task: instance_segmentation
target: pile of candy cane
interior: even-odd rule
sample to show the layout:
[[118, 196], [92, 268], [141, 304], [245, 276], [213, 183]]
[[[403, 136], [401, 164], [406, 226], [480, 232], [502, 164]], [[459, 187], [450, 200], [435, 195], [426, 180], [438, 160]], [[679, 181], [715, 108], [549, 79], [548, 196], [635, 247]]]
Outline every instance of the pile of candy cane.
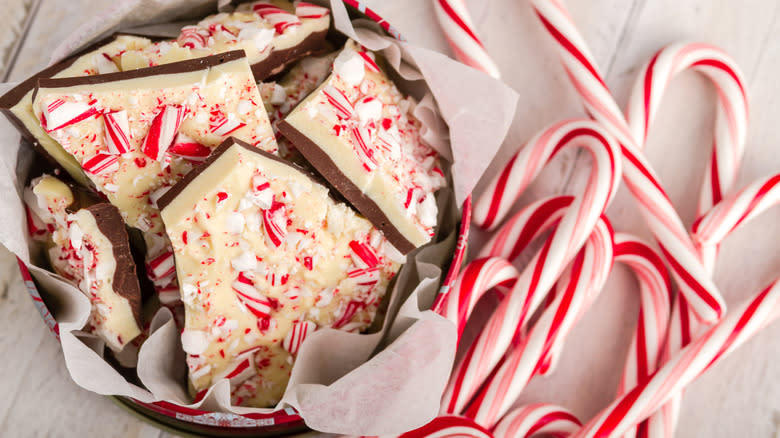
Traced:
[[[487, 229], [497, 229], [491, 241], [460, 274], [453, 290], [438, 297], [433, 309], [457, 324], [459, 338], [478, 300], [487, 292], [497, 293], [501, 301], [475, 341], [456, 364], [442, 401], [441, 416], [427, 425], [403, 436], [527, 437], [542, 434], [564, 437], [673, 436], [683, 387], [780, 315], [780, 277], [750, 300], [728, 311], [721, 294], [711, 279], [720, 244], [727, 234], [780, 201], [780, 174], [761, 179], [737, 191], [734, 186], [744, 147], [747, 119], [747, 100], [741, 74], [728, 56], [717, 48], [701, 43], [675, 44], [660, 50], [639, 73], [625, 116], [618, 107], [564, 5], [557, 0], [530, 0], [544, 28], [556, 41], [564, 67], [592, 119], [559, 122], [542, 131], [521, 148], [474, 206], [474, 222]], [[614, 261], [626, 264], [636, 273], [640, 286], [640, 313], [616, 400], [584, 425], [568, 410], [548, 404], [534, 404], [510, 410], [531, 377], [552, 371], [569, 330], [590, 306], [608, 278]], [[717, 87], [719, 100], [712, 156], [700, 198], [696, 223], [689, 234], [641, 150], [666, 86], [676, 74], [689, 68], [705, 74]], [[590, 179], [583, 194], [542, 199], [503, 221], [522, 192], [560, 149], [585, 148], [593, 157]], [[497, 78], [499, 72], [474, 32], [463, 0], [433, 0], [437, 16], [458, 59]], [[652, 232], [660, 251], [630, 235], [615, 233], [604, 214], [623, 177]], [[529, 264], [519, 273], [511, 262], [544, 232], [550, 232]], [[672, 295], [673, 281], [679, 293]]]

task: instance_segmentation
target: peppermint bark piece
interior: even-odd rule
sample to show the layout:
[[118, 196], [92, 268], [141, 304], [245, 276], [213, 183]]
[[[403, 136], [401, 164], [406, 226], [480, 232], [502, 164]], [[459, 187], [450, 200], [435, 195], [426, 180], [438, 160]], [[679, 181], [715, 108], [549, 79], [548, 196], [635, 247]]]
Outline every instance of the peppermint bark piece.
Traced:
[[116, 207], [106, 203], [97, 203], [71, 212], [70, 208], [74, 206], [74, 195], [68, 186], [53, 176], [45, 175], [33, 180], [25, 192], [25, 198], [31, 223], [42, 224], [30, 230], [47, 243], [49, 259], [55, 271], [79, 288], [91, 301], [92, 310], [85, 330], [98, 336], [115, 352], [120, 352], [141, 333], [141, 293], [124, 223]]
[[277, 125], [282, 120], [304, 99], [313, 91], [329, 76], [333, 61], [339, 52], [334, 52], [319, 56], [309, 56], [304, 58], [297, 63], [277, 82], [267, 82], [258, 84], [269, 119], [273, 127], [279, 149], [279, 155], [283, 158], [304, 165], [306, 164], [294, 148], [283, 136], [279, 135]]
[[255, 78], [259, 81], [282, 71], [288, 66], [304, 56], [323, 51], [327, 46], [325, 39], [330, 23], [329, 9], [299, 1], [294, 5], [287, 1], [275, 0], [240, 4], [235, 12], [215, 14], [205, 18], [195, 25], [184, 27], [176, 40], [160, 42], [137, 51], [130, 51], [122, 55], [121, 65], [123, 70], [159, 65], [169, 62], [172, 57], [178, 60], [196, 58], [236, 50], [245, 50]]
[[79, 163], [42, 129], [33, 111], [32, 97], [39, 78], [56, 78], [82, 76], [109, 73], [118, 71], [118, 63], [123, 53], [140, 49], [151, 44], [151, 40], [143, 37], [119, 34], [88, 49], [82, 54], [71, 57], [43, 70], [16, 86], [0, 98], [0, 109], [26, 139], [36, 146], [41, 148], [43, 153], [48, 156], [65, 170], [79, 183], [87, 185], [87, 180], [81, 171]]
[[438, 154], [423, 141], [420, 132], [421, 124], [412, 114], [416, 103], [412, 98], [403, 96], [393, 83], [376, 64], [371, 53], [366, 52], [350, 40], [334, 62], [331, 76], [290, 113], [278, 126], [279, 131], [295, 146], [318, 172], [379, 229], [401, 252], [406, 253], [426, 243], [432, 238], [437, 221], [437, 208], [434, 192], [445, 184], [445, 178], [439, 164]]
[[75, 78], [41, 79], [34, 98], [34, 111], [43, 128], [79, 163], [87, 177], [112, 204], [118, 207], [128, 225], [150, 233], [160, 233], [163, 227], [154, 201], [200, 162], [227, 136], [234, 136], [273, 153], [277, 147], [255, 83], [244, 54], [240, 52], [230, 52], [220, 55], [126, 72]]
[[206, 389], [223, 377], [231, 380], [234, 404], [261, 407], [273, 405], [283, 394], [295, 355], [303, 339], [318, 327], [357, 331], [367, 328], [374, 318], [378, 304], [404, 259], [368, 221], [328, 196], [328, 189], [312, 180], [308, 174], [277, 157], [255, 149], [247, 144], [229, 139], [214, 151], [205, 163], [192, 172], [160, 199], [162, 217], [173, 247], [186, 315], [182, 343], [187, 354], [191, 387], [196, 393]]

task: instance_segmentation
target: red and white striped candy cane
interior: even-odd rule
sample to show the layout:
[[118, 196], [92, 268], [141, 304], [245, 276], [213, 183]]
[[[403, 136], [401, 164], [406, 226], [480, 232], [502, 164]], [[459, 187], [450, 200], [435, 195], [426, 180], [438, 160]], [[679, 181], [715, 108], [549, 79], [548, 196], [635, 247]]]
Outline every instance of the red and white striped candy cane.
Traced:
[[508, 352], [495, 372], [489, 377], [463, 415], [487, 427], [492, 427], [510, 408], [532, 377], [536, 374], [547, 374], [550, 370], [550, 353], [559, 350], [566, 336], [577, 321], [587, 310], [602, 288], [612, 268], [613, 252], [613, 231], [603, 215], [594, 228], [585, 245], [572, 261], [571, 270], [566, 277], [566, 288], [559, 293], [551, 305], [544, 311], [517, 348]]
[[[628, 122], [634, 138], [640, 147], [644, 145], [649, 128], [660, 104], [664, 90], [673, 76], [689, 68], [702, 73], [710, 78], [718, 90], [718, 102], [712, 155], [701, 191], [697, 216], [704, 214], [720, 201], [725, 193], [731, 190], [735, 182], [744, 150], [748, 111], [747, 100], [741, 75], [733, 61], [721, 50], [709, 45], [697, 43], [688, 44], [678, 43], [662, 49], [644, 66], [635, 83], [627, 111]], [[708, 325], [696, 317], [696, 311], [689, 305], [690, 295], [679, 296], [674, 308], [670, 336], [667, 347], [670, 352], [675, 352], [685, 345]], [[673, 432], [680, 400], [675, 397], [670, 405], [649, 422], [650, 428], [656, 430], [665, 430], [668, 436]], [[693, 245], [705, 273], [711, 276], [717, 255], [717, 246], [705, 247]]]
[[[649, 127], [658, 108], [664, 91], [673, 76], [687, 69], [698, 71], [709, 77], [717, 88], [719, 96], [712, 155], [701, 192], [698, 210], [699, 216], [711, 209], [714, 204], [720, 201], [725, 193], [731, 190], [736, 179], [744, 149], [748, 110], [746, 96], [741, 75], [731, 59], [719, 49], [705, 44], [687, 44], [678, 43], [669, 46], [658, 52], [644, 67], [635, 83], [627, 111], [628, 121], [634, 137], [640, 146], [644, 144]], [[670, 351], [677, 351], [707, 325], [696, 319], [695, 310], [689, 307], [690, 296], [686, 295], [676, 303], [669, 345]], [[708, 275], [712, 274], [717, 253], [716, 247], [704, 248], [694, 245], [701, 264]]]
[[451, 438], [455, 437], [464, 438], [493, 438], [493, 435], [485, 428], [477, 424], [472, 420], [463, 417], [455, 416], [441, 416], [436, 418], [426, 425], [398, 436], [398, 438]]
[[573, 196], [557, 196], [536, 201], [523, 208], [520, 212], [504, 222], [500, 229], [494, 232], [490, 240], [480, 250], [478, 257], [503, 257], [514, 261], [536, 236], [536, 229], [548, 229], [554, 223], [560, 220], [566, 207], [570, 206], [574, 198]]
[[678, 352], [646, 381], [624, 395], [591, 420], [573, 436], [578, 438], [603, 437], [618, 437], [656, 411], [708, 368], [727, 355], [768, 324], [780, 316], [780, 277], [752, 299], [731, 310], [722, 320], [682, 350]]
[[[539, 170], [556, 152], [568, 147], [585, 147], [593, 156], [593, 171], [584, 193], [574, 199], [571, 205], [536, 256], [521, 274], [507, 298], [502, 301], [463, 360], [456, 367], [449, 387], [445, 394], [442, 409], [449, 413], [460, 412], [482, 382], [496, 365], [530, 316], [538, 306], [564, 269], [585, 242], [614, 195], [620, 172], [620, 165], [615, 142], [593, 121], [569, 121], [552, 125], [527, 144], [523, 153], [536, 166], [530, 166], [519, 159], [513, 160], [511, 167], [520, 166], [529, 173], [538, 174]], [[514, 184], [512, 190], [522, 190], [525, 186]], [[530, 178], [520, 178], [521, 181], [530, 182]], [[531, 148], [536, 154], [527, 154]]]
[[493, 430], [493, 435], [497, 438], [529, 438], [536, 435], [558, 437], [566, 437], [580, 429], [581, 423], [571, 412], [563, 408], [550, 404], [539, 403], [523, 406], [512, 411], [502, 418]]
[[[508, 221], [481, 251], [476, 259], [468, 264], [461, 272], [448, 293], [438, 295], [432, 306], [433, 311], [452, 321], [458, 329], [458, 339], [459, 341], [469, 317], [480, 298], [487, 292], [499, 287], [511, 289], [518, 275], [517, 270], [511, 263], [531, 242], [559, 221], [574, 199], [574, 196], [559, 196], [541, 200], [529, 205]], [[515, 242], [510, 248], [508, 242]]]
[[[692, 237], [698, 246], [705, 247], [716, 247], [732, 232], [739, 227], [769, 208], [780, 203], [780, 175], [774, 175], [759, 180], [747, 186], [738, 192], [728, 197], [717, 204], [694, 224]], [[649, 436], [671, 436], [674, 429], [680, 401], [681, 389], [669, 395], [665, 404], [648, 419], [647, 429]], [[676, 315], [683, 317], [674, 320], [670, 330], [677, 329], [678, 333], [687, 333], [686, 329], [680, 325], [689, 322], [684, 317], [688, 313], [682, 312]], [[676, 346], [681, 349], [691, 339], [686, 339], [684, 344], [678, 340]], [[779, 289], [777, 281], [767, 289]], [[616, 413], [614, 421], [622, 425], [622, 421]], [[762, 299], [760, 295], [753, 302], [757, 303]], [[669, 350], [669, 354], [674, 354], [677, 350]], [[699, 341], [694, 341], [694, 345], [698, 345]], [[766, 289], [763, 293], [769, 293]], [[670, 337], [669, 341], [674, 342]], [[646, 409], [651, 412], [650, 408]]]
[[[512, 217], [506, 220], [499, 230], [494, 233], [492, 238], [480, 250], [478, 257], [503, 257], [513, 262], [528, 248], [532, 242], [559, 222], [575, 197], [566, 195], [541, 199], [526, 206]], [[544, 298], [544, 309], [553, 303], [556, 294], [557, 288], [564, 283], [559, 279]], [[525, 319], [521, 319], [517, 323], [513, 345], [526, 334]], [[495, 288], [504, 296], [512, 289], [507, 289], [507, 285], [501, 284]], [[532, 306], [531, 296], [526, 296], [527, 301], [522, 305], [527, 306]]]
[[[643, 82], [643, 104], [630, 104], [631, 125], [626, 120], [615, 102], [583, 40], [562, 3], [555, 0], [531, 0], [532, 4], [546, 29], [557, 42], [564, 67], [592, 117], [601, 122], [621, 143], [624, 160], [624, 177], [664, 254], [671, 267], [674, 277], [696, 316], [704, 322], [713, 322], [722, 316], [725, 306], [720, 293], [702, 264], [681, 220], [660, 184], [656, 175], [640, 151], [654, 110], [660, 101], [660, 93], [673, 74], [691, 66], [711, 78], [721, 91], [719, 103], [725, 123], [718, 123], [713, 163], [710, 167], [711, 174], [708, 178], [710, 193], [702, 196], [701, 208], [706, 208], [707, 203], [717, 202], [717, 196], [724, 191], [723, 186], [714, 182], [731, 183], [736, 161], [741, 155], [747, 113], [741, 77], [736, 68], [722, 53], [710, 46], [700, 45], [672, 46], [664, 55], [665, 62], [651, 62], [640, 78]], [[718, 154], [724, 148], [731, 152]], [[730, 174], [720, 174], [730, 168]]]
[[[669, 320], [672, 294], [669, 275], [661, 257], [648, 244], [628, 234], [618, 233], [615, 237], [615, 261], [628, 265], [639, 279], [640, 293], [640, 303], [639, 316], [618, 390], [616, 396], [621, 396], [640, 383], [646, 381], [659, 365], [665, 344]], [[641, 426], [639, 430], [632, 429], [625, 437], [669, 437], [674, 427], [667, 424], [671, 418], [665, 415], [660, 414], [652, 428], [647, 424]], [[658, 425], [664, 426], [659, 430]]]
[[460, 274], [453, 286], [452, 290], [442, 299], [437, 299], [432, 307], [433, 311], [450, 320], [457, 326], [459, 343], [469, 317], [480, 298], [487, 292], [499, 285], [503, 284], [512, 285], [518, 276], [516, 268], [507, 260], [501, 257], [487, 257], [477, 259], [468, 264]]
[[[649, 165], [639, 151], [643, 147], [652, 118], [660, 105], [662, 92], [675, 74], [687, 68], [693, 68], [707, 75], [719, 89], [718, 114], [712, 156], [699, 203], [699, 212], [706, 212], [734, 183], [742, 154], [747, 120], [747, 101], [740, 73], [732, 61], [720, 50], [703, 44], [673, 45], [661, 51], [645, 66], [636, 83], [628, 109], [628, 123], [620, 111], [563, 4], [553, 0], [531, 0], [544, 26], [558, 43], [564, 66], [591, 116], [602, 122], [621, 143], [624, 159], [624, 176], [673, 271], [681, 293], [674, 310], [668, 349], [675, 351], [690, 341], [703, 324], [710, 323], [722, 316], [725, 304], [710, 276], [714, 256], [700, 251], [690, 240], [680, 219]], [[674, 399], [657, 418], [650, 419], [651, 427], [671, 436], [680, 399]]]
[[764, 211], [780, 202], [780, 174], [770, 176], [760, 179], [750, 184], [739, 191], [723, 200], [698, 220], [692, 227], [692, 237], [697, 246], [704, 247], [717, 247], [725, 238], [729, 234], [739, 227]]
[[640, 307], [637, 327], [632, 339], [624, 373], [619, 385], [618, 393], [623, 394], [648, 377], [658, 365], [665, 340], [670, 314], [672, 292], [670, 278], [662, 259], [648, 244], [633, 236], [618, 232], [615, 236], [615, 261], [628, 265], [639, 279], [640, 295]]
[[476, 34], [467, 9], [462, 0], [433, 0], [434, 9], [438, 20], [446, 38], [455, 54], [456, 58], [465, 64], [480, 70], [495, 78], [500, 78], [499, 68], [487, 53], [480, 39]]
[[649, 129], [661, 104], [663, 95], [668, 85], [677, 74], [690, 69], [703, 74], [709, 78], [718, 91], [717, 111], [711, 160], [708, 165], [700, 195], [697, 217], [706, 213], [730, 191], [735, 183], [744, 151], [748, 114], [748, 103], [741, 72], [738, 67], [724, 51], [711, 45], [702, 43], [676, 43], [668, 46], [659, 51], [643, 68], [635, 82], [626, 112], [629, 127], [636, 144], [642, 149], [646, 141]]
[[[692, 229], [692, 237], [707, 269], [713, 273], [720, 243], [735, 229], [780, 201], [780, 174], [758, 180], [718, 203], [695, 222]], [[667, 355], [671, 355], [689, 343], [705, 328], [694, 319], [690, 313], [686, 302], [681, 296], [675, 304], [669, 332]], [[651, 428], [661, 428], [673, 430], [680, 407], [680, 398], [673, 398], [668, 406], [664, 406], [663, 410], [652, 416], [648, 422]]]
[[[774, 175], [759, 180], [747, 186], [738, 192], [728, 197], [717, 204], [694, 224], [692, 237], [698, 247], [716, 247], [733, 231], [764, 211], [780, 202], [780, 175]], [[648, 436], [671, 436], [676, 422], [680, 401], [680, 391], [670, 396], [669, 401], [648, 419], [646, 430]], [[681, 324], [691, 323], [684, 318], [687, 314], [677, 307], [677, 315], [683, 317], [674, 319], [670, 330], [676, 329], [678, 333], [688, 333], [687, 328], [681, 328]], [[676, 346], [677, 350], [670, 350], [670, 354], [676, 352], [691, 340], [687, 338], [683, 343], [678, 340]]]

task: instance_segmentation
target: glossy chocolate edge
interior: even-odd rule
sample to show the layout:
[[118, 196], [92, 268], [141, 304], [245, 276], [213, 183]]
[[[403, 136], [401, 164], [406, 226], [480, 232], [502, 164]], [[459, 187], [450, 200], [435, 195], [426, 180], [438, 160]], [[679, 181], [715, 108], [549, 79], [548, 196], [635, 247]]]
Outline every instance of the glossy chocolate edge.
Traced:
[[94, 218], [99, 231], [108, 239], [111, 244], [116, 265], [112, 287], [116, 294], [127, 299], [139, 329], [143, 328], [142, 317], [142, 296], [135, 263], [130, 247], [129, 239], [124, 222], [117, 207], [107, 203], [101, 202], [85, 208]]
[[312, 33], [306, 37], [298, 44], [292, 47], [285, 49], [272, 51], [266, 59], [251, 65], [251, 69], [256, 81], [260, 82], [270, 77], [283, 71], [289, 66], [306, 56], [327, 51], [328, 45], [326, 38], [328, 30], [324, 30]]

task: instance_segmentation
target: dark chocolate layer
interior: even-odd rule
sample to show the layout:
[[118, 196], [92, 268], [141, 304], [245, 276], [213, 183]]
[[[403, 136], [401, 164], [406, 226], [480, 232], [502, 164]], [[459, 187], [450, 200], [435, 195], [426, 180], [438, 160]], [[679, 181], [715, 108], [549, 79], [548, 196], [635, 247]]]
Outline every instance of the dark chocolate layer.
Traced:
[[267, 58], [251, 66], [253, 75], [258, 82], [281, 72], [291, 64], [306, 56], [323, 52], [327, 50], [329, 46], [325, 39], [327, 33], [327, 29], [309, 35], [297, 45], [286, 49], [272, 51]]
[[283, 119], [277, 125], [279, 132], [287, 138], [303, 155], [322, 176], [363, 215], [377, 228], [382, 231], [386, 238], [400, 251], [405, 255], [417, 247], [406, 239], [374, 201], [367, 196], [348, 178], [342, 173], [330, 157], [314, 142]]
[[38, 90], [42, 88], [48, 89], [84, 85], [90, 85], [164, 75], [185, 73], [200, 70], [246, 57], [243, 50], [237, 50], [223, 53], [216, 55], [145, 68], [98, 75], [64, 78], [40, 78], [33, 97], [34, 101]]
[[124, 222], [119, 211], [115, 206], [105, 203], [98, 203], [84, 209], [94, 216], [99, 230], [109, 241], [113, 249], [113, 254], [116, 264], [113, 282], [113, 290], [119, 295], [127, 299], [139, 328], [143, 328], [142, 317], [142, 307], [141, 292], [136, 271], [136, 266], [130, 248], [128, 235], [125, 228]]

